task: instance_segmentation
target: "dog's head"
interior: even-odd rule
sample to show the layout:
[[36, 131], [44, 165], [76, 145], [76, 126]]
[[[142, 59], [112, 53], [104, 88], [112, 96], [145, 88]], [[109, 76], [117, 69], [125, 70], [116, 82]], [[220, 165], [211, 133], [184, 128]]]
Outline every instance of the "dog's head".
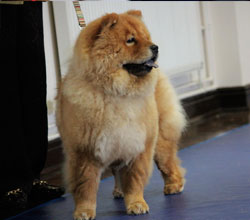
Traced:
[[120, 83], [119, 87], [124, 87], [125, 83], [138, 82], [142, 83], [150, 79], [152, 69], [158, 67], [155, 62], [158, 56], [158, 46], [152, 43], [149, 32], [142, 20], [142, 16], [140, 11], [133, 10], [122, 14], [115, 14], [117, 13], [108, 14], [90, 23], [81, 33], [77, 41], [75, 49], [75, 56], [82, 65], [88, 75], [89, 79], [97, 80], [104, 82]]

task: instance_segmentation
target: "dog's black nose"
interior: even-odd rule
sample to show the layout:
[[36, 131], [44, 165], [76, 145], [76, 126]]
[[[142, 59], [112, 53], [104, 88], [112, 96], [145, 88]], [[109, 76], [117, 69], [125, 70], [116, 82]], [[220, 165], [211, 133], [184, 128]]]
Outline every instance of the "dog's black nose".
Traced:
[[150, 50], [151, 49], [154, 56], [157, 56], [158, 54], [158, 46], [153, 44], [153, 45], [150, 46]]
[[153, 44], [153, 45], [150, 46], [150, 48], [152, 51], [157, 53], [158, 51], [158, 46]]

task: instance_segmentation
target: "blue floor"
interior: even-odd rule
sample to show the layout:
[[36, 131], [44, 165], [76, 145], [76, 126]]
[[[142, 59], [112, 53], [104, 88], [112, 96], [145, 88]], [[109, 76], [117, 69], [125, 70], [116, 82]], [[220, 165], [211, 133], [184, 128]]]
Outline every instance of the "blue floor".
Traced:
[[[101, 182], [98, 195], [97, 214], [97, 220], [118, 220], [116, 219], [133, 220], [250, 220], [250, 125], [246, 125], [209, 140], [180, 151], [179, 155], [183, 162], [183, 167], [187, 168], [186, 180], [187, 180], [184, 192], [178, 195], [164, 196], [163, 191], [163, 182], [159, 172], [156, 168], [149, 184], [145, 190], [145, 198], [149, 205], [150, 209], [150, 213], [146, 215], [136, 216], [130, 216], [126, 215], [125, 208], [122, 200], [115, 200], [112, 198], [113, 178], [107, 178]], [[9, 219], [22, 220], [71, 220], [74, 206], [71, 195], [67, 194], [62, 198], [50, 202], [14, 217]]]

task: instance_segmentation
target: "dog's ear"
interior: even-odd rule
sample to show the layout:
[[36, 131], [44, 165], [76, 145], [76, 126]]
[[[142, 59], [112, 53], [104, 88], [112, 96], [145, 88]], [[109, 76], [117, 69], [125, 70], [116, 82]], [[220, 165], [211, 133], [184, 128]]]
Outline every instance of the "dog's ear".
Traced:
[[140, 19], [142, 18], [142, 12], [139, 10], [130, 10], [126, 12], [128, 14], [136, 17]]
[[96, 31], [95, 36], [92, 36], [96, 39], [100, 36], [101, 32], [106, 28], [111, 29], [116, 25], [118, 21], [119, 15], [115, 13], [110, 13], [112, 14], [107, 14], [100, 18], [100, 24], [99, 22], [98, 27]]
[[110, 13], [112, 14], [106, 14], [106, 15], [102, 17], [102, 28], [106, 27], [111, 28], [115, 26], [118, 21], [119, 15], [115, 13]]
[[89, 43], [88, 45], [91, 47], [94, 43], [100, 36], [102, 32], [105, 28], [113, 28], [118, 21], [119, 15], [115, 13], [110, 13], [112, 14], [107, 14], [100, 18], [90, 23], [83, 31], [85, 34], [85, 38], [86, 36], [87, 40]]

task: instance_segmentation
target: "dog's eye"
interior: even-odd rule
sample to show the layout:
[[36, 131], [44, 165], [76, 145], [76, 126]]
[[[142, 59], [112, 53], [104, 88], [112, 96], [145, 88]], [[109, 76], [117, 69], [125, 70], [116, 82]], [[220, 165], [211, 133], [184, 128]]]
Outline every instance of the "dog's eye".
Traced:
[[136, 38], [132, 37], [128, 39], [126, 43], [128, 44], [126, 45], [131, 45], [135, 43], [135, 39]]

